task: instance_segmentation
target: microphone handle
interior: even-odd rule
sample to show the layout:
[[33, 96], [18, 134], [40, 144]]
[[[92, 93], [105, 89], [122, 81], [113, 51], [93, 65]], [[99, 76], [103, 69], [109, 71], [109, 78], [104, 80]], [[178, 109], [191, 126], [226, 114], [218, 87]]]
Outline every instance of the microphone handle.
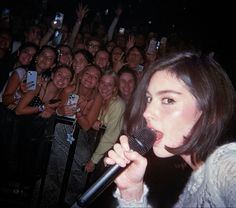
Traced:
[[[82, 194], [76, 203], [77, 203], [77, 206], [81, 207], [85, 207], [87, 206], [104, 191], [114, 180], [124, 169], [117, 164], [114, 165], [109, 167], [103, 174], [86, 192]], [[128, 166], [127, 164], [126, 168]]]

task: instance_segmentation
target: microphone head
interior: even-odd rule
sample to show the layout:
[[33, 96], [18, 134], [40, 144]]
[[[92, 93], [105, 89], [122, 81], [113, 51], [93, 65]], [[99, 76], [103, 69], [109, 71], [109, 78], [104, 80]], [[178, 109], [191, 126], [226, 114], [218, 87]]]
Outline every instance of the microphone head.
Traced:
[[135, 132], [133, 136], [129, 138], [129, 144], [131, 149], [137, 152], [142, 155], [146, 154], [152, 147], [155, 141], [155, 136], [156, 138], [155, 132], [148, 128], [143, 128], [136, 132]]

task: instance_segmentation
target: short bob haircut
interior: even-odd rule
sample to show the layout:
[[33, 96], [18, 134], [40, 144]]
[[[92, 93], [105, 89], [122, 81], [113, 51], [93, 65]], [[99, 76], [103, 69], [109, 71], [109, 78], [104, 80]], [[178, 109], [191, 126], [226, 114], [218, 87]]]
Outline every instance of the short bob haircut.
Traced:
[[193, 127], [189, 135], [185, 138], [185, 142], [182, 146], [175, 148], [165, 147], [168, 151], [176, 155], [185, 154], [191, 155], [191, 159], [194, 164], [198, 162], [205, 161], [215, 148], [225, 140], [231, 123], [234, 117], [235, 99], [235, 91], [231, 81], [220, 65], [212, 57], [198, 53], [188, 51], [184, 52], [179, 52], [169, 55], [158, 60], [147, 71], [135, 91], [132, 99], [126, 109], [125, 118], [125, 131], [128, 136], [130, 136], [136, 131], [146, 125], [146, 122], [143, 116], [146, 106], [147, 99], [139, 99], [146, 97], [146, 93], [151, 77], [158, 71], [163, 71], [165, 70], [184, 82], [189, 91], [196, 99], [199, 109], [202, 113], [199, 119]]

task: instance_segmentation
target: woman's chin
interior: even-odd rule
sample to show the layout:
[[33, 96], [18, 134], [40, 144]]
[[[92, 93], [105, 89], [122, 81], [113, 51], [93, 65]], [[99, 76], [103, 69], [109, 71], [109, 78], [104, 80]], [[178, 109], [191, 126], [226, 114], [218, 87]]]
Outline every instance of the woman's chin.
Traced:
[[166, 158], [171, 157], [174, 155], [172, 153], [168, 152], [165, 148], [159, 147], [153, 147], [153, 151], [156, 156], [160, 158]]

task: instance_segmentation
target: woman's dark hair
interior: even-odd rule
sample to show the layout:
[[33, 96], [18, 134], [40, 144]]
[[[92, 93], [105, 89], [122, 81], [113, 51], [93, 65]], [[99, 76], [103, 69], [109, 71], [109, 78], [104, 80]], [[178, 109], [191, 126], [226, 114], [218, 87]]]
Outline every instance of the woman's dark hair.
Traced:
[[61, 64], [61, 65], [56, 66], [52, 69], [52, 73], [56, 73], [59, 69], [64, 68], [68, 69], [69, 72], [70, 70], [71, 76], [72, 74], [70, 81], [72, 81], [74, 76], [74, 70], [69, 66], [65, 64]]
[[58, 54], [57, 50], [53, 47], [48, 45], [46, 45], [42, 46], [38, 51], [37, 49], [37, 52], [31, 62], [28, 68], [30, 69], [28, 70], [35, 70], [35, 65], [37, 58], [45, 49], [49, 49], [53, 51], [55, 55], [54, 63], [57, 63], [58, 58]]
[[44, 51], [46, 49], [52, 50], [55, 54], [54, 64], [55, 63], [56, 63], [58, 59], [58, 55], [59, 55], [57, 50], [55, 50], [57, 49], [49, 45], [45, 45], [41, 47], [38, 51], [36, 55], [37, 56], [43, 52], [41, 51]]
[[39, 48], [36, 44], [30, 42], [26, 42], [24, 43], [19, 47], [18, 52], [20, 52], [25, 49], [30, 47], [35, 49], [37, 52]]
[[225, 137], [232, 121], [234, 117], [235, 99], [235, 91], [231, 81], [220, 65], [211, 57], [193, 52], [176, 52], [160, 59], [151, 67], [147, 71], [135, 91], [132, 99], [127, 107], [125, 115], [125, 130], [128, 135], [132, 135], [137, 130], [145, 126], [146, 124], [143, 114], [146, 108], [146, 93], [151, 77], [158, 71], [167, 71], [176, 77], [184, 83], [195, 98], [199, 109], [202, 113], [199, 119], [196, 123], [187, 137], [185, 137], [185, 142], [182, 146], [175, 148], [166, 147], [167, 150], [172, 153], [177, 155], [184, 154], [191, 154], [191, 159], [194, 164], [201, 161], [205, 161], [207, 157], [211, 154], [218, 144], [225, 142]]
[[81, 49], [77, 50], [74, 54], [74, 56], [78, 54], [82, 54], [84, 57], [88, 62], [89, 63], [93, 63], [93, 55], [88, 51], [84, 49]]

